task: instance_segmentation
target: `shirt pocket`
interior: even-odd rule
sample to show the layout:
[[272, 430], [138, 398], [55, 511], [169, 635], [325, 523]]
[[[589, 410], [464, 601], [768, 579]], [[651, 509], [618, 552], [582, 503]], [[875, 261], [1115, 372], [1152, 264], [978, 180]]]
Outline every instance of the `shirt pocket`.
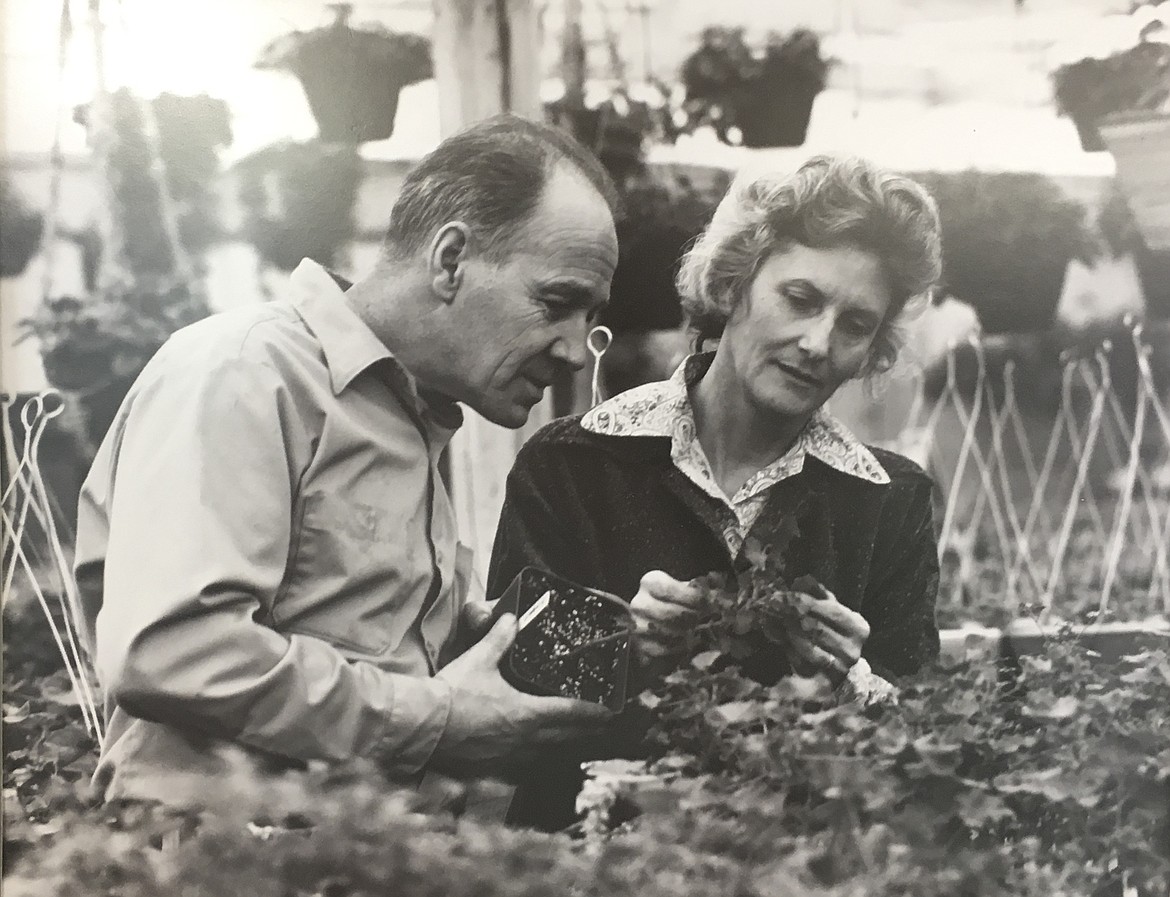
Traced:
[[397, 648], [419, 612], [431, 583], [432, 569], [425, 533], [414, 533], [408, 519], [391, 507], [379, 507], [316, 491], [304, 496], [285, 588], [274, 607], [273, 618], [278, 631], [319, 637], [340, 649], [351, 659], [376, 659]]

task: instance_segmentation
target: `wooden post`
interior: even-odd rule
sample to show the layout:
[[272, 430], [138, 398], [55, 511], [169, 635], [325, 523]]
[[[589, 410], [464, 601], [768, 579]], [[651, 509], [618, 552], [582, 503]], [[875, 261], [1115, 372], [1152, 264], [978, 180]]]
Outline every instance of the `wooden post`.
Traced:
[[[435, 0], [433, 43], [434, 65], [439, 94], [441, 132], [446, 136], [490, 115], [508, 111], [534, 118], [542, 116], [539, 95], [539, 29], [534, 0]], [[503, 429], [468, 409], [465, 423], [450, 445], [450, 467], [452, 494], [461, 540], [475, 552], [475, 567], [481, 583], [486, 581], [486, 573], [504, 494], [505, 480], [519, 449], [526, 439], [553, 416], [549, 396], [533, 409], [527, 425], [517, 430]]]

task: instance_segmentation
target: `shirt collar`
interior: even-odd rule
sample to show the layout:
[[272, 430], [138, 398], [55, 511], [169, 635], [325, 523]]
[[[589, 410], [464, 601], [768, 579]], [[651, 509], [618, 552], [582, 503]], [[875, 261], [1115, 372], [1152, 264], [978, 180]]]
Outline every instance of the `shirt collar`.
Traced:
[[[672, 446], [693, 437], [694, 420], [687, 389], [699, 382], [709, 367], [715, 353], [699, 353], [686, 358], [669, 379], [636, 387], [602, 403], [584, 415], [581, 424], [584, 429], [602, 435], [630, 437], [664, 437], [672, 440]], [[883, 484], [891, 482], [888, 474], [874, 455], [842, 424], [822, 407], [815, 413], [785, 458], [811, 455], [836, 470], [869, 482]]]
[[349, 306], [341, 287], [320, 264], [305, 258], [291, 274], [291, 302], [321, 346], [335, 395], [343, 392], [358, 374], [381, 362], [393, 361], [393, 355]]
[[291, 274], [291, 303], [316, 338], [322, 349], [334, 394], [339, 395], [364, 371], [380, 367], [393, 388], [448, 438], [463, 422], [462, 411], [456, 402], [430, 393], [424, 397], [417, 381], [351, 308], [345, 297], [341, 281], [316, 262], [305, 258]]

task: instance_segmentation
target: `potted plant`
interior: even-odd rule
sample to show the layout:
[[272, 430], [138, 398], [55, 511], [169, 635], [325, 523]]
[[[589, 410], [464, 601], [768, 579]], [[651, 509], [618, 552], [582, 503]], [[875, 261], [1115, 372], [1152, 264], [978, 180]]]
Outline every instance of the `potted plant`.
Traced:
[[120, 282], [85, 300], [70, 296], [47, 299], [33, 315], [20, 321], [20, 340], [34, 336], [38, 341], [45, 375], [51, 385], [77, 399], [84, 412], [86, 435], [95, 448], [109, 427], [126, 392], [151, 357], [173, 332], [211, 313], [205, 298], [183, 281], [144, 279]]
[[749, 147], [798, 146], [804, 143], [815, 97], [825, 88], [829, 64], [821, 55], [819, 38], [808, 29], [797, 29], [787, 36], [772, 33], [769, 38], [762, 60], [751, 86], [749, 101], [737, 108], [736, 119], [741, 131], [743, 145]]
[[938, 203], [942, 227], [943, 249], [943, 276], [948, 292], [975, 307], [985, 333], [1040, 331], [1048, 328], [1054, 318], [1068, 264], [1073, 258], [1092, 259], [1096, 249], [1083, 204], [1068, 197], [1052, 179], [1034, 173], [994, 173], [971, 170], [954, 174], [934, 172], [916, 174], [914, 178], [927, 187]]
[[22, 273], [39, 248], [43, 230], [43, 215], [28, 206], [23, 196], [16, 190], [7, 177], [0, 177], [0, 277], [15, 277]]
[[1143, 237], [1132, 209], [1122, 189], [1115, 182], [1097, 216], [1097, 226], [1106, 248], [1115, 257], [1132, 254], [1145, 301], [1146, 311], [1151, 318], [1162, 319], [1170, 317], [1170, 249], [1151, 249]]
[[704, 125], [712, 126], [721, 142], [731, 144], [729, 129], [736, 124], [737, 112], [745, 103], [746, 97], [759, 66], [745, 40], [743, 28], [709, 27], [702, 32], [699, 47], [683, 62], [681, 78], [685, 90], [684, 109], [687, 120], [686, 130], [691, 131]]
[[703, 32], [700, 47], [683, 63], [682, 80], [686, 90], [685, 106], [690, 129], [710, 123], [721, 141], [732, 144], [730, 128], [739, 128], [741, 144], [750, 147], [797, 146], [804, 143], [814, 98], [824, 89], [830, 62], [821, 56], [819, 38], [808, 29], [798, 29], [786, 36], [776, 33], [770, 34], [762, 54], [754, 54], [745, 42], [742, 29], [710, 28]]
[[310, 141], [305, 143], [283, 142], [264, 148], [237, 164], [240, 179], [239, 196], [244, 208], [244, 233], [265, 261], [281, 270], [290, 271], [307, 257], [327, 267], [336, 263], [337, 252], [353, 239], [355, 228], [353, 212], [362, 177], [361, 159], [355, 146]]
[[1106, 147], [1098, 130], [1099, 122], [1108, 115], [1124, 112], [1166, 110], [1170, 105], [1170, 44], [1144, 40], [1133, 47], [1105, 58], [1084, 58], [1056, 69], [1053, 74], [1055, 99], [1060, 113], [1072, 118], [1085, 151], [1104, 151]]
[[330, 25], [305, 32], [295, 31], [274, 41], [264, 48], [256, 64], [256, 68], [288, 71], [297, 76], [303, 87], [322, 140], [356, 144], [390, 137], [393, 131], [400, 89], [433, 76], [429, 41], [421, 35], [396, 32], [377, 26], [356, 29], [347, 24], [352, 8], [350, 4], [331, 4], [336, 17]]

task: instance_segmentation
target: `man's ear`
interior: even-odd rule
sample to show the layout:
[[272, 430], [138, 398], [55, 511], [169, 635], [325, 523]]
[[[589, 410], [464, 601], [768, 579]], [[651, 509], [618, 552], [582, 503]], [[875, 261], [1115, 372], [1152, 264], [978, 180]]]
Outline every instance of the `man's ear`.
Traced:
[[443, 225], [437, 232], [431, 244], [428, 259], [428, 271], [435, 294], [447, 303], [452, 303], [462, 283], [470, 241], [470, 230], [464, 222], [454, 221]]

